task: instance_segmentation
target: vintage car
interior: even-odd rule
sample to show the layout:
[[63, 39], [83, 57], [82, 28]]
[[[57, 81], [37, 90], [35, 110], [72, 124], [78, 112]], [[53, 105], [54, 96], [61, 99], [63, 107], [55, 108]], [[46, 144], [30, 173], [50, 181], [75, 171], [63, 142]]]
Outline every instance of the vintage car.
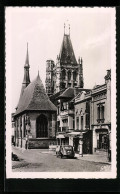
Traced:
[[67, 145], [61, 145], [63, 146], [59, 146], [56, 148], [56, 152], [57, 158], [59, 155], [62, 159], [64, 156], [71, 158], [74, 158], [75, 154], [73, 146]]

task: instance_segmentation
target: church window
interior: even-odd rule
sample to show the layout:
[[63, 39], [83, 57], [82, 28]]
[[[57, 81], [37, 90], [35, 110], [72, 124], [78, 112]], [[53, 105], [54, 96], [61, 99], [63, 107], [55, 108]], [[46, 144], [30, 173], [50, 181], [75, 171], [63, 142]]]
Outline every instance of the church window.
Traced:
[[39, 138], [48, 137], [48, 121], [46, 116], [42, 114], [37, 118], [36, 123], [37, 129], [36, 133], [36, 137]]
[[62, 78], [64, 81], [66, 74], [65, 70], [64, 69], [62, 72]]
[[74, 87], [77, 86], [77, 83], [74, 83]]
[[77, 74], [76, 76], [76, 72], [77, 71], [73, 72], [73, 80], [76, 81]]
[[68, 83], [68, 87], [71, 87], [71, 83]]
[[23, 134], [25, 138], [26, 134], [26, 126], [25, 119], [25, 115], [24, 118], [24, 134]]
[[64, 83], [62, 83], [62, 89], [64, 89], [66, 84]]
[[68, 75], [68, 80], [71, 80], [71, 72], [69, 70]]

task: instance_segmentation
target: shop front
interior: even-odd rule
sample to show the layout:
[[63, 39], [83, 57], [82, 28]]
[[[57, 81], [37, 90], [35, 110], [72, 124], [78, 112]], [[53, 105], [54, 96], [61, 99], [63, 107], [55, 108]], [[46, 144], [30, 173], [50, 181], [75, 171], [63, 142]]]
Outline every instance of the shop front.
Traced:
[[92, 131], [90, 130], [78, 130], [80, 131], [75, 131], [67, 134], [69, 137], [69, 142], [71, 142], [70, 146], [71, 144], [74, 148], [75, 152], [80, 154], [81, 152], [81, 156], [83, 154], [92, 154]]
[[97, 129], [95, 130], [96, 134], [97, 148], [99, 150], [107, 151], [109, 147], [109, 134], [108, 129], [103, 128], [105, 129], [103, 129], [102, 127], [101, 129]]

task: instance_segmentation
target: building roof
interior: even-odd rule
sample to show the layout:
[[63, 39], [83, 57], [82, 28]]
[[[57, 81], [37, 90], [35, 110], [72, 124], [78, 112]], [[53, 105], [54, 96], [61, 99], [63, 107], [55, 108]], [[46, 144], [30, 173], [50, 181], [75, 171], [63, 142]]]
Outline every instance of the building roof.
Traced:
[[77, 63], [74, 52], [72, 45], [71, 38], [70, 40], [70, 35], [64, 34], [63, 40], [60, 52], [60, 55], [59, 56], [62, 63], [69, 63], [70, 65], [70, 63], [74, 64], [78, 64]]
[[68, 87], [70, 88], [68, 88], [58, 97], [61, 98], [73, 98], [74, 96], [74, 88]]
[[15, 115], [16, 115], [26, 110], [34, 110], [51, 111], [56, 111], [57, 109], [55, 105], [49, 100], [49, 98], [46, 93], [43, 85], [41, 80], [39, 76], [39, 73], [37, 77], [37, 78], [27, 86], [24, 90], [24, 92], [20, 99], [17, 110], [16, 111]]
[[86, 91], [84, 92], [89, 91], [90, 91], [90, 89], [86, 89], [77, 87], [74, 88], [70, 87], [66, 89], [66, 90], [61, 93], [63, 94], [61, 94], [56, 98], [58, 99], [63, 98], [67, 98], [71, 99], [71, 97], [73, 101], [74, 99], [77, 95], [83, 91]]

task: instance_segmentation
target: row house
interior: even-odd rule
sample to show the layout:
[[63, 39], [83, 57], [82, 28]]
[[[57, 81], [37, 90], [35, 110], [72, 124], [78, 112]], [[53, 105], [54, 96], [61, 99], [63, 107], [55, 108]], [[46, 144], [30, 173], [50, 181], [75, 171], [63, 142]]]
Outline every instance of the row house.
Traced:
[[83, 153], [93, 153], [97, 150], [106, 150], [110, 149], [111, 145], [111, 109], [110, 111], [111, 103], [111, 72], [109, 69], [106, 76], [105, 77], [105, 82], [103, 85], [99, 85], [95, 86], [92, 90], [88, 91], [83, 91], [77, 95], [74, 101], [75, 117], [75, 131], [83, 130]]
[[58, 145], [59, 144], [63, 144], [75, 146], [75, 150], [77, 151], [77, 143], [75, 142], [78, 142], [76, 138], [72, 136], [74, 136], [75, 122], [75, 115], [74, 100], [76, 96], [80, 93], [87, 91], [91, 91], [89, 89], [77, 88], [79, 87], [72, 88], [70, 87], [58, 93], [58, 95], [56, 94], [50, 97], [50, 99], [57, 107], [57, 130], [56, 136]]

